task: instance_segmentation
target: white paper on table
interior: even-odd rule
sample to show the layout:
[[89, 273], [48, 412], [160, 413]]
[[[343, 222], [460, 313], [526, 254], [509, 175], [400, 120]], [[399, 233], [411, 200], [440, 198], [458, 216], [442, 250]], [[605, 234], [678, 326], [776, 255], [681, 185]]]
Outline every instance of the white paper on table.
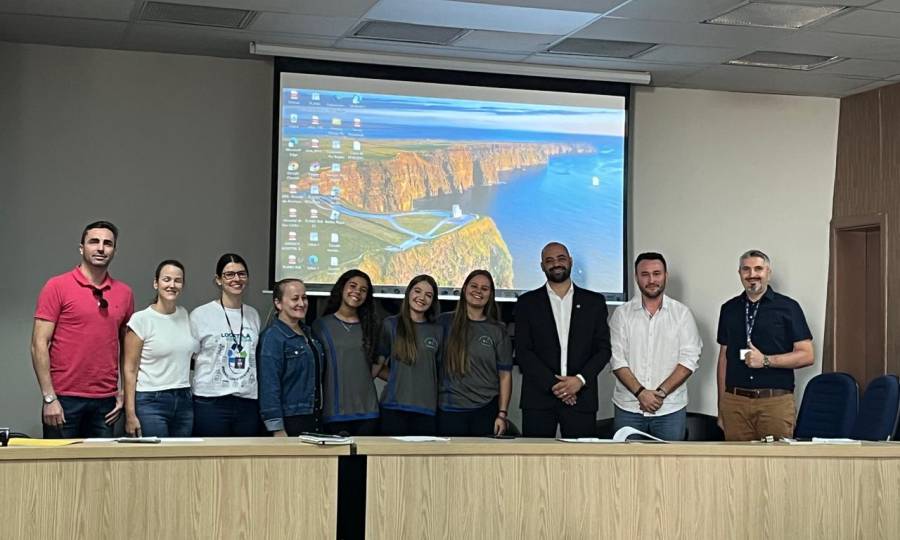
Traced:
[[621, 442], [611, 439], [604, 439], [589, 437], [584, 437], [580, 438], [562, 438], [556, 439], [562, 442], [575, 443], [617, 443]]
[[861, 441], [853, 439], [847, 438], [825, 438], [813, 437], [812, 442], [816, 444], [861, 444]]
[[407, 442], [446, 442], [451, 441], [449, 437], [422, 436], [421, 436], [397, 436], [391, 438], [402, 441]]

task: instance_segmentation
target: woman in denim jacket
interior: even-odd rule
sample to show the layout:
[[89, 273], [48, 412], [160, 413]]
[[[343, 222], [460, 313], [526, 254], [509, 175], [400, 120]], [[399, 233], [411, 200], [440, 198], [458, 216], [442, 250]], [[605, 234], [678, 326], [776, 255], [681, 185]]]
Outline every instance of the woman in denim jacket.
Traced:
[[277, 317], [261, 334], [257, 353], [260, 413], [267, 430], [277, 436], [293, 436], [318, 430], [318, 417], [321, 407], [322, 346], [304, 322], [308, 304], [307, 294], [304, 283], [298, 279], [285, 279], [277, 282], [273, 292], [273, 301]]

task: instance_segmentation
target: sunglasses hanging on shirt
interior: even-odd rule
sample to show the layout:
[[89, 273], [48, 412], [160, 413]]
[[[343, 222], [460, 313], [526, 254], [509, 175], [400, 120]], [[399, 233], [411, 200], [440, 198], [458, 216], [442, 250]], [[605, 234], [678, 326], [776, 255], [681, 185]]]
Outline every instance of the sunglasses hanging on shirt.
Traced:
[[96, 298], [98, 303], [98, 307], [102, 310], [107, 309], [109, 305], [108, 301], [104, 298], [102, 289], [92, 288], [92, 292], [94, 297]]

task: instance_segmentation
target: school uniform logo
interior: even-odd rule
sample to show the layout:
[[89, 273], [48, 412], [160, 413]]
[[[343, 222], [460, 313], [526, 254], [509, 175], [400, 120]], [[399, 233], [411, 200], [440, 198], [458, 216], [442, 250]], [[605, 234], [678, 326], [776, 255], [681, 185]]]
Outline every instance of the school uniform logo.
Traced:
[[485, 336], [480, 336], [478, 339], [479, 344], [480, 344], [485, 347], [492, 348], [493, 348], [494, 344], [493, 340], [490, 336], [484, 335]]
[[436, 338], [432, 337], [426, 337], [424, 340], [424, 344], [425, 348], [434, 351], [438, 350], [438, 342]]

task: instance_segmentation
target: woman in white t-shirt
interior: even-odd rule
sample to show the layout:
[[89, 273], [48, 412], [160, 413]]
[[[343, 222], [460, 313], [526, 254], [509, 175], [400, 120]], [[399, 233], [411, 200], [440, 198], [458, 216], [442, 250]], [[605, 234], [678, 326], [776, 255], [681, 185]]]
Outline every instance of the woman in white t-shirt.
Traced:
[[199, 344], [192, 334], [187, 310], [175, 304], [184, 284], [184, 266], [176, 260], [165, 260], [157, 266], [153, 283], [157, 296], [155, 302], [145, 309], [134, 313], [127, 324], [124, 352], [125, 430], [129, 436], [187, 437], [191, 435], [193, 426], [193, 408], [190, 387], [190, 359], [199, 349]]
[[192, 386], [194, 401], [194, 436], [207, 437], [258, 436], [262, 431], [257, 396], [256, 350], [261, 319], [256, 309], [243, 303], [243, 295], [248, 285], [249, 274], [247, 264], [241, 256], [229, 253], [221, 256], [216, 266], [215, 282], [221, 291], [219, 298], [197, 308], [190, 313], [191, 331], [200, 344], [200, 349], [195, 359]]

